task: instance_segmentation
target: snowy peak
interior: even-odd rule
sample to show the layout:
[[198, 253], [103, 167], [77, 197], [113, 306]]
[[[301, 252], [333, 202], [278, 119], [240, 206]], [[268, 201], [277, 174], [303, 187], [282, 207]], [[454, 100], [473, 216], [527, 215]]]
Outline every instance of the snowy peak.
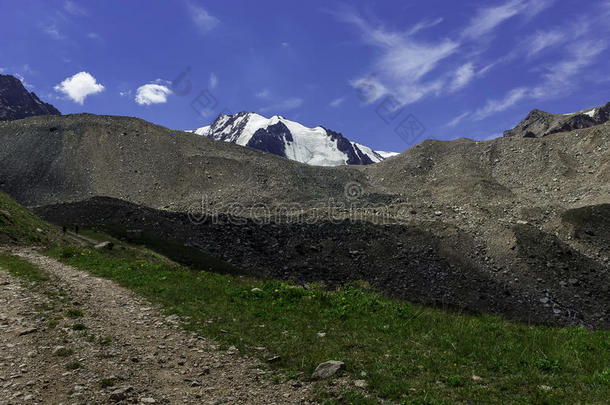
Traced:
[[396, 154], [392, 152], [375, 151], [366, 146], [350, 141], [341, 134], [322, 127], [309, 128], [299, 123], [277, 115], [267, 118], [255, 113], [241, 112], [233, 115], [221, 114], [211, 125], [197, 129], [195, 133], [215, 140], [229, 142], [274, 154], [293, 160], [318, 166], [361, 165], [376, 163]]
[[596, 125], [602, 124], [610, 120], [610, 102], [603, 106], [591, 108], [574, 113], [560, 114], [554, 114], [535, 109], [529, 113], [527, 117], [513, 129], [504, 132], [504, 137], [510, 137], [512, 136], [533, 138], [542, 137], [559, 132], [566, 132], [578, 129], [587, 128]]

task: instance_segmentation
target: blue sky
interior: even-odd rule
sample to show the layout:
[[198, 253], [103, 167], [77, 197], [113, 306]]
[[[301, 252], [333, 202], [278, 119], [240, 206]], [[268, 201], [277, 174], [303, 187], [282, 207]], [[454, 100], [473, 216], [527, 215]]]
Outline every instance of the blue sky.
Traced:
[[0, 0], [3, 23], [0, 27], [0, 72], [19, 75], [30, 89], [65, 113], [90, 113], [136, 116], [173, 129], [190, 129], [209, 124], [221, 112], [253, 111], [269, 116], [278, 114], [310, 126], [322, 125], [377, 149], [402, 151], [421, 138], [395, 129], [412, 116], [426, 128], [422, 136], [438, 139], [460, 138], [488, 139], [517, 124], [533, 107], [552, 112], [571, 112], [610, 102], [610, 23], [610, 1], [545, 0], [461, 1], [389, 1], [369, 2], [298, 1], [109, 0], [99, 1], [31, 0]]

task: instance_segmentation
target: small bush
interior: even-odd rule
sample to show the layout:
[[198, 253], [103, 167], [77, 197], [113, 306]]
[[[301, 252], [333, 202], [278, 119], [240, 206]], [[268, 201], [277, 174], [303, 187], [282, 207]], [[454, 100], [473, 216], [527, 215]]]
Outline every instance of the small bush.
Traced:
[[79, 318], [83, 316], [84, 316], [84, 312], [82, 310], [75, 308], [71, 308], [66, 311], [66, 315], [71, 318]]
[[77, 361], [73, 361], [75, 362], [71, 362], [66, 365], [66, 369], [69, 370], [73, 370], [80, 369], [82, 366], [82, 364]]

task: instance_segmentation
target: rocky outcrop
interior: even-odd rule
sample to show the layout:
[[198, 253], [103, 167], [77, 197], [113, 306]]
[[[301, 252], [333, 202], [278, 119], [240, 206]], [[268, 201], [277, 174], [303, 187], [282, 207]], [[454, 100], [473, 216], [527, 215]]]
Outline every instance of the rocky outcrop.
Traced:
[[62, 115], [55, 107], [50, 104], [42, 102], [35, 93], [27, 91], [20, 80], [10, 75], [0, 75], [0, 121], [7, 120], [14, 120], [39, 115]]
[[576, 113], [566, 114], [553, 114], [536, 109], [532, 110], [525, 119], [514, 128], [504, 132], [504, 137], [540, 138], [554, 133], [563, 132], [586, 128], [604, 123], [610, 120], [610, 102], [603, 106], [581, 111]]

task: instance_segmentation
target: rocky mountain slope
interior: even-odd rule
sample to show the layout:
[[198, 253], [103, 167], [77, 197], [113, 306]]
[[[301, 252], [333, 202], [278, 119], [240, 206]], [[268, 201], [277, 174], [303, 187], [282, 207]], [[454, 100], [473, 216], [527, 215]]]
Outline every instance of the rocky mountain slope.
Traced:
[[182, 247], [184, 255], [201, 250], [253, 271], [261, 269], [270, 276], [304, 281], [321, 280], [334, 283], [363, 278], [387, 292], [419, 302], [454, 306], [541, 322], [609, 327], [610, 250], [606, 217], [610, 216], [610, 122], [580, 130], [554, 134], [540, 138], [506, 137], [484, 142], [461, 139], [449, 142], [426, 141], [391, 159], [369, 166], [314, 167], [237, 145], [179, 131], [173, 131], [133, 118], [83, 115], [33, 118], [0, 123], [0, 188], [56, 223], [107, 224], [116, 231], [140, 230], [157, 239]]
[[27, 91], [20, 80], [10, 75], [4, 75], [0, 74], [0, 121], [5, 120], [13, 120], [25, 118], [30, 116], [43, 115], [60, 115], [60, 113], [56, 108], [49, 104], [42, 102], [35, 93]]
[[503, 133], [505, 137], [517, 136], [518, 137], [543, 137], [553, 133], [570, 131], [578, 129], [586, 128], [604, 123], [610, 120], [610, 102], [605, 105], [585, 110], [576, 113], [562, 114], [553, 114], [536, 109], [530, 112], [526, 118], [514, 128]]
[[196, 134], [206, 136], [211, 139], [233, 143], [267, 152], [300, 162], [318, 166], [365, 165], [379, 162], [397, 153], [390, 152], [375, 151], [368, 147], [348, 140], [339, 133], [321, 127], [309, 128], [280, 116], [274, 116], [269, 119], [255, 113], [242, 112], [232, 115], [221, 114], [212, 125], [200, 128], [194, 131]]

